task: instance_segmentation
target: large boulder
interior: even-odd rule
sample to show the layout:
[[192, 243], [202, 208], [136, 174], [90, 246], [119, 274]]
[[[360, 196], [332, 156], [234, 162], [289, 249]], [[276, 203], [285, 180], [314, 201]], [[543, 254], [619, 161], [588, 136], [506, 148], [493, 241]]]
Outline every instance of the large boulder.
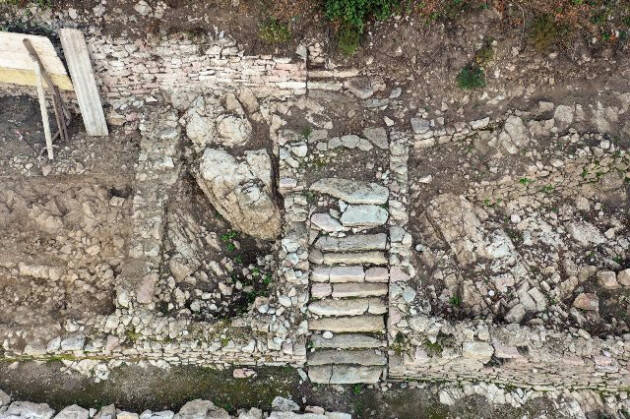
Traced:
[[227, 147], [242, 146], [250, 140], [253, 132], [253, 128], [242, 107], [234, 95], [227, 95], [224, 106], [218, 98], [210, 96], [206, 97], [200, 96], [194, 100], [183, 116], [180, 121], [185, 126], [187, 137], [191, 140], [196, 151], [201, 153], [207, 145], [215, 145]]
[[228, 147], [241, 146], [248, 142], [252, 135], [252, 125], [246, 117], [243, 116], [229, 115], [221, 115], [217, 120], [217, 130], [218, 134], [221, 139], [221, 144]]
[[272, 239], [278, 236], [281, 230], [281, 219], [280, 212], [272, 197], [271, 160], [265, 149], [244, 152], [244, 158], [238, 159], [220, 148], [207, 148], [204, 152], [200, 162], [197, 178], [197, 182], [216, 210], [238, 230], [254, 237], [265, 239]]

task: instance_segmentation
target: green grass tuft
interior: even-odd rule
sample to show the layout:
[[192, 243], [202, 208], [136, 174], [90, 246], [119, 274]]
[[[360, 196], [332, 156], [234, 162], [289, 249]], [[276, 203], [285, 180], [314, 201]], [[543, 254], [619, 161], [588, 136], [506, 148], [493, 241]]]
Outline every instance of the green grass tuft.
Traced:
[[469, 64], [461, 69], [456, 79], [459, 88], [466, 90], [474, 89], [478, 88], [482, 88], [486, 86], [485, 75], [484, 70], [476, 64]]
[[275, 19], [269, 19], [262, 24], [259, 29], [258, 36], [263, 42], [270, 44], [275, 44], [287, 42], [291, 39], [291, 32], [287, 24], [279, 21]]

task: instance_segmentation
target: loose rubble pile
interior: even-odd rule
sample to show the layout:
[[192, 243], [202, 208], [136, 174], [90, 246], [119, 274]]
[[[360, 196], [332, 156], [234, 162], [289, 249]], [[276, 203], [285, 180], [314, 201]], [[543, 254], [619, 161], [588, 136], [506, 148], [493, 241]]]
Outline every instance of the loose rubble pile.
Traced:
[[[129, 214], [130, 205], [125, 197], [117, 195], [116, 188], [101, 184], [61, 185], [51, 182], [40, 183], [27, 180], [4, 182], [0, 195], [0, 282], [6, 304], [0, 310], [4, 328], [13, 325], [36, 326], [54, 323], [86, 313], [99, 314], [109, 314], [112, 309], [112, 290], [115, 284], [114, 278], [120, 271], [128, 230], [125, 224]], [[24, 287], [24, 282], [30, 283], [31, 287]], [[16, 224], [22, 227], [15, 229]]]

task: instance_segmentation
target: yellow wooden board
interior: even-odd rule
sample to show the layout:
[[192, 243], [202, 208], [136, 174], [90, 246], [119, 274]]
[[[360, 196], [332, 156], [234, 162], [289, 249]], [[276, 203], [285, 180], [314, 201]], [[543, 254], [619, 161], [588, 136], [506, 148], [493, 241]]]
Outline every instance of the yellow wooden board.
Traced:
[[31, 58], [23, 44], [23, 39], [29, 39], [41, 60], [46, 71], [50, 76], [54, 84], [58, 86], [61, 90], [73, 90], [72, 82], [68, 76], [64, 66], [57, 54], [50, 40], [45, 37], [25, 34], [0, 31], [0, 83], [6, 83], [27, 86], [37, 86], [37, 78], [34, 69], [34, 64]]
[[[5, 83], [26, 86], [37, 86], [37, 78], [34, 71], [10, 69], [0, 68], [0, 83]], [[73, 86], [68, 76], [67, 75], [49, 74], [54, 84], [61, 90], [73, 91]]]

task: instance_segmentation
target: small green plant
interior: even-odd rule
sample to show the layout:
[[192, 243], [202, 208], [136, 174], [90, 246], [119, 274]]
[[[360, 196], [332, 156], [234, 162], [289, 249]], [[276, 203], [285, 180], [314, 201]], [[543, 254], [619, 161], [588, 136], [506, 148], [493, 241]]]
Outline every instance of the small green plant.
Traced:
[[550, 15], [545, 14], [535, 18], [530, 30], [529, 37], [532, 44], [537, 51], [543, 52], [562, 41], [565, 36], [568, 35], [568, 31], [567, 27], [556, 22], [554, 18]]
[[315, 157], [313, 160], [313, 164], [316, 168], [320, 169], [327, 166], [328, 162], [327, 161], [324, 157]]
[[474, 60], [476, 64], [482, 67], [490, 62], [494, 56], [494, 51], [492, 45], [492, 39], [488, 39], [484, 44], [475, 54]]
[[308, 140], [312, 134], [313, 130], [311, 126], [309, 125], [307, 125], [307, 126], [303, 128], [301, 133], [302, 137], [306, 140]]
[[348, 24], [344, 24], [339, 30], [337, 34], [337, 42], [339, 50], [343, 53], [348, 56], [352, 55], [358, 50], [361, 34], [360, 30], [356, 27]]
[[363, 385], [359, 383], [355, 384], [354, 384], [352, 388], [353, 393], [358, 396], [362, 391], [363, 389]]
[[486, 86], [485, 75], [484, 71], [479, 65], [475, 64], [469, 64], [461, 69], [456, 78], [457, 84], [459, 88], [466, 90], [474, 89], [478, 88], [482, 88]]
[[308, 203], [312, 205], [316, 203], [317, 201], [317, 196], [311, 191], [306, 191], [305, 194], [306, 199]]
[[458, 295], [454, 295], [449, 299], [449, 303], [453, 306], [455, 307], [459, 307], [461, 304], [461, 299]]
[[361, 33], [362, 33], [367, 20], [373, 17], [379, 20], [384, 20], [391, 16], [394, 12], [401, 4], [401, 0], [325, 0], [324, 6], [326, 15], [329, 19], [343, 22], [353, 26]]
[[134, 343], [139, 339], [141, 335], [134, 330], [136, 329], [128, 329], [125, 333], [125, 335], [127, 338], [129, 342]]
[[269, 44], [275, 44], [287, 42], [291, 39], [291, 33], [287, 24], [279, 21], [275, 19], [269, 19], [262, 24], [259, 29], [258, 36], [261, 40]]
[[534, 182], [533, 180], [526, 177], [519, 179], [519, 183], [526, 186]]
[[266, 286], [270, 285], [271, 281], [272, 278], [270, 273], [266, 273], [263, 277], [263, 284]]
[[442, 355], [443, 349], [441, 345], [437, 342], [433, 343], [427, 339], [426, 338], [422, 345], [424, 348], [427, 354], [431, 357], [438, 357]]
[[236, 246], [235, 240], [239, 238], [239, 233], [235, 231], [230, 231], [230, 232], [222, 234], [220, 237], [221, 241], [225, 242], [226, 249], [230, 252], [231, 252], [235, 251], [237, 247]]
[[555, 187], [552, 185], [546, 185], [541, 188], [542, 193], [543, 192], [546, 193], [550, 193], [554, 191]]
[[222, 234], [221, 236], [221, 240], [224, 242], [228, 242], [238, 238], [238, 232], [234, 231], [230, 231], [230, 232]]

